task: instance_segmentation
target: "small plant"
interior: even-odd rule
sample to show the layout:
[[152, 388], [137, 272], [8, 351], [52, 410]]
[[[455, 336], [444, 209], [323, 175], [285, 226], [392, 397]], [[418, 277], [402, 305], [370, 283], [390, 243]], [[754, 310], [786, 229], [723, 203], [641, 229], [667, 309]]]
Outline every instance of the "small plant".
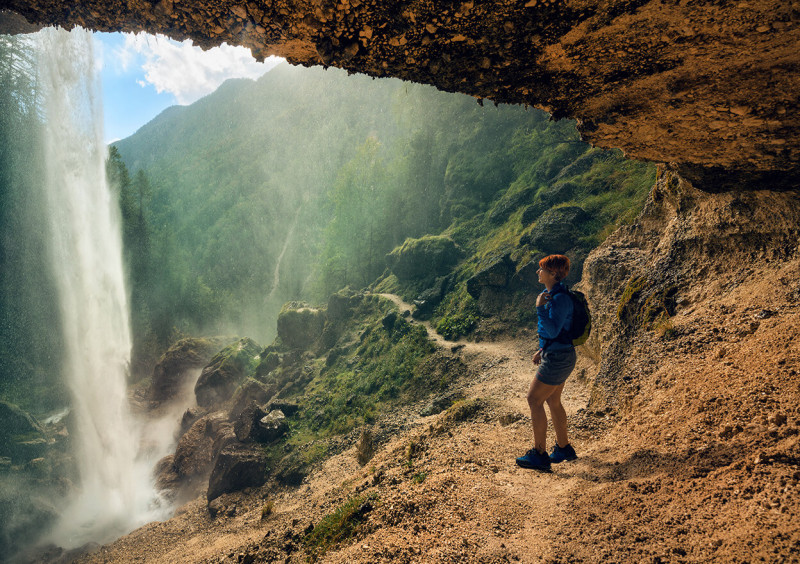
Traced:
[[310, 561], [315, 561], [329, 550], [353, 537], [365, 519], [366, 514], [373, 509], [373, 505], [377, 498], [376, 493], [364, 497], [360, 496], [354, 497], [338, 508], [332, 513], [324, 517], [304, 538], [303, 542]]
[[421, 484], [425, 480], [427, 476], [427, 472], [419, 472], [412, 477], [411, 481], [415, 484]]
[[668, 340], [675, 336], [676, 331], [671, 319], [666, 312], [662, 312], [653, 323], [653, 329], [657, 336], [663, 339]]
[[262, 507], [261, 516], [261, 520], [264, 520], [272, 514], [274, 509], [274, 501], [270, 500]]

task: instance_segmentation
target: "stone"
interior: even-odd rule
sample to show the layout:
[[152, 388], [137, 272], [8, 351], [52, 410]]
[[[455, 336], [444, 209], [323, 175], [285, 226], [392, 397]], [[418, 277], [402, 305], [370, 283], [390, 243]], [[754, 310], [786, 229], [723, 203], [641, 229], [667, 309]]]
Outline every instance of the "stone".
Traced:
[[408, 239], [386, 256], [387, 267], [401, 280], [418, 280], [438, 277], [448, 274], [463, 256], [463, 252], [450, 237], [429, 235], [418, 239]]
[[194, 371], [203, 368], [219, 350], [229, 343], [230, 339], [220, 337], [209, 339], [185, 338], [174, 343], [160, 358], [153, 371], [152, 383], [148, 391], [148, 398], [158, 403], [174, 400], [178, 397], [184, 387], [191, 384], [191, 377], [198, 375]]
[[579, 237], [582, 235], [584, 224], [590, 219], [588, 215], [582, 208], [575, 206], [558, 207], [547, 211], [539, 218], [525, 243], [546, 254], [563, 253], [577, 246]]
[[229, 416], [231, 420], [236, 419], [248, 405], [255, 403], [261, 405], [267, 403], [272, 396], [277, 392], [277, 386], [273, 385], [266, 385], [252, 378], [247, 378], [236, 391], [231, 400], [231, 406], [229, 410]]
[[485, 288], [504, 289], [508, 287], [510, 281], [516, 270], [516, 265], [509, 255], [507, 254], [496, 259], [467, 280], [467, 291], [473, 298], [478, 299]]
[[428, 288], [418, 295], [414, 300], [415, 309], [412, 316], [416, 319], [428, 319], [432, 314], [435, 308], [439, 305], [446, 294], [452, 286], [452, 276], [438, 277], [432, 286]]
[[274, 410], [280, 410], [288, 417], [295, 415], [299, 410], [300, 406], [296, 403], [285, 400], [278, 399], [270, 402], [266, 407], [266, 411], [270, 412]]
[[289, 348], [306, 350], [314, 344], [321, 336], [325, 325], [326, 317], [322, 310], [309, 307], [303, 304], [289, 303], [283, 308], [278, 317], [277, 324], [278, 337], [283, 344]]
[[259, 355], [261, 347], [251, 339], [245, 338], [233, 344], [226, 347], [212, 358], [209, 364], [203, 370], [194, 388], [198, 406], [213, 408], [219, 407], [230, 398], [234, 392], [249, 374]]
[[181, 479], [205, 476], [211, 470], [215, 454], [215, 443], [221, 430], [227, 422], [227, 418], [225, 412], [217, 412], [206, 416], [195, 422], [190, 428], [178, 441], [173, 460], [173, 465], [176, 473]]
[[268, 468], [265, 455], [260, 448], [241, 445], [229, 445], [222, 450], [217, 457], [208, 483], [207, 498], [209, 502], [223, 494], [242, 490], [248, 487], [257, 487], [263, 485], [266, 481]]
[[278, 409], [274, 409], [268, 414], [261, 418], [258, 422], [258, 440], [265, 443], [273, 442], [283, 436], [288, 430], [288, 425], [284, 413]]
[[268, 414], [266, 411], [254, 402], [251, 402], [238, 416], [234, 423], [233, 429], [237, 439], [241, 442], [252, 442], [258, 440], [260, 431], [258, 424], [261, 419]]

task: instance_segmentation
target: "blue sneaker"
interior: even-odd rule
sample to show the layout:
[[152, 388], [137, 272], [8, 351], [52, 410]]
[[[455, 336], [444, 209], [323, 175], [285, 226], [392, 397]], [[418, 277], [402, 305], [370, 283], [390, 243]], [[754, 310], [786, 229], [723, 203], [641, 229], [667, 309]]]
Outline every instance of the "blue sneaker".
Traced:
[[568, 461], [575, 460], [577, 457], [573, 447], [569, 444], [564, 447], [560, 447], [557, 443], [554, 447], [553, 451], [550, 455], [549, 458], [552, 463], [559, 463], [564, 461]]
[[550, 458], [546, 453], [544, 454], [539, 453], [535, 448], [531, 448], [524, 456], [516, 458], [517, 465], [523, 468], [532, 469], [548, 472], [551, 470], [551, 462]]

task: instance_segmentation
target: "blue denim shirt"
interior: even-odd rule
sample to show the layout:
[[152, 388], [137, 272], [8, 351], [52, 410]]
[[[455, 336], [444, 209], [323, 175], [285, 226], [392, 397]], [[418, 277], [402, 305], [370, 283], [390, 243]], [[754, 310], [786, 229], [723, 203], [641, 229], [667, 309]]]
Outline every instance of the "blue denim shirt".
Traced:
[[572, 300], [566, 292], [566, 288], [559, 281], [551, 290], [551, 298], [546, 305], [537, 307], [538, 322], [539, 346], [547, 351], [566, 351], [573, 348], [572, 344], [561, 343], [552, 341], [548, 343], [547, 339], [555, 339], [563, 329], [571, 329], [573, 316], [573, 305]]

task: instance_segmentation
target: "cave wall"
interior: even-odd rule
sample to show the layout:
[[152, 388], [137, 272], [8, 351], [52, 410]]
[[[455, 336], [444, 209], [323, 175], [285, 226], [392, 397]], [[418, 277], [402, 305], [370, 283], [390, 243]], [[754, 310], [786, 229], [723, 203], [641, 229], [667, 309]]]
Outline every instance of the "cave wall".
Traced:
[[620, 147], [632, 158], [667, 163], [700, 189], [717, 192], [746, 185], [777, 190], [796, 188], [800, 174], [798, 136], [800, 108], [800, 2], [783, 0], [701, 1], [673, 0], [517, 0], [472, 1], [272, 0], [188, 0], [0, 0], [0, 32], [25, 32], [42, 25], [81, 26], [100, 31], [149, 31], [179, 39], [190, 38], [205, 49], [225, 42], [247, 46], [259, 60], [274, 53], [300, 65], [330, 65], [377, 77], [390, 76], [433, 85], [445, 91], [468, 93], [481, 100], [537, 106], [559, 117], [577, 118], [584, 139], [599, 147]]

